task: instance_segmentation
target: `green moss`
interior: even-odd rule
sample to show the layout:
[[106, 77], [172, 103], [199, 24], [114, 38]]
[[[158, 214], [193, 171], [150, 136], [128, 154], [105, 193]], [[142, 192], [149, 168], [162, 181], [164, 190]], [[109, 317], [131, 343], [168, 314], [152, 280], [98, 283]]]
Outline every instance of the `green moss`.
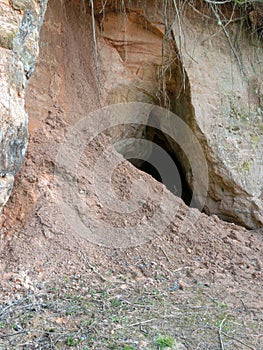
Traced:
[[16, 36], [16, 34], [17, 34], [15, 30], [5, 30], [4, 28], [0, 28], [0, 47], [6, 48], [7, 49], [12, 50], [13, 46], [13, 40]]
[[255, 151], [257, 147], [259, 140], [259, 136], [257, 135], [253, 135], [251, 138], [251, 148]]
[[249, 172], [250, 170], [250, 161], [244, 161], [242, 164], [242, 168], [245, 172]]
[[227, 304], [224, 303], [220, 301], [219, 300], [216, 304], [216, 306], [217, 306], [224, 309], [224, 308], [227, 309], [228, 308]]
[[255, 135], [251, 137], [251, 142], [256, 143], [260, 142], [259, 141], [259, 137], [256, 135]]
[[247, 111], [244, 110], [244, 106], [242, 106], [241, 102], [239, 97], [233, 94], [229, 94], [228, 99], [229, 106], [230, 108], [229, 117], [237, 120], [241, 120], [245, 121], [249, 120], [249, 116], [247, 112]]

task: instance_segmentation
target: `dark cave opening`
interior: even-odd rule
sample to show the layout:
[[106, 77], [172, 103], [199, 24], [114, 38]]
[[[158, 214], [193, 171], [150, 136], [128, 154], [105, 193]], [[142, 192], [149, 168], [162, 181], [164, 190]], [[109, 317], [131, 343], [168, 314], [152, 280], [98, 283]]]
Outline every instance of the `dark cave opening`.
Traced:
[[[176, 153], [176, 150], [173, 150], [167, 141], [170, 137], [154, 128], [148, 127], [146, 139], [152, 140], [152, 149], [151, 154], [148, 159], [143, 161], [139, 159], [133, 158], [128, 160], [137, 168], [150, 175], [158, 181], [164, 184], [169, 191], [183, 200], [185, 204], [192, 207], [196, 207], [195, 201], [193, 197], [193, 192], [188, 183], [184, 169]], [[177, 152], [179, 148], [177, 144]]]

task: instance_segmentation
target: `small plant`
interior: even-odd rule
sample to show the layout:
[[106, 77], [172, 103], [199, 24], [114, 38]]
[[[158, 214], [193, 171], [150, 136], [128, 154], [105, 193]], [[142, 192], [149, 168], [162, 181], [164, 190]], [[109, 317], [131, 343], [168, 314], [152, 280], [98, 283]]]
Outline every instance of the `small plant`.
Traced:
[[119, 317], [115, 315], [116, 316], [113, 316], [111, 320], [113, 321], [111, 322], [119, 322]]
[[110, 296], [109, 295], [107, 291], [108, 290], [102, 290], [101, 293], [102, 297], [106, 299]]
[[156, 342], [156, 346], [157, 345], [159, 350], [162, 350], [166, 348], [167, 347], [171, 348], [173, 347], [175, 342], [173, 338], [169, 336], [159, 336]]
[[135, 350], [135, 348], [133, 346], [125, 345], [123, 349], [124, 350]]
[[250, 170], [250, 165], [249, 161], [245, 161], [244, 163], [243, 161], [242, 168], [245, 172], [249, 172]]
[[113, 307], [117, 307], [121, 306], [122, 302], [120, 299], [116, 298], [115, 297], [112, 301], [112, 305]]
[[73, 311], [74, 310], [70, 307], [66, 309], [66, 316], [68, 316], [72, 315]]
[[228, 306], [228, 305], [222, 302], [219, 301], [215, 304], [219, 307], [222, 308], [226, 308], [227, 310]]
[[75, 346], [76, 344], [76, 342], [73, 337], [69, 335], [66, 340], [66, 345], [69, 346]]

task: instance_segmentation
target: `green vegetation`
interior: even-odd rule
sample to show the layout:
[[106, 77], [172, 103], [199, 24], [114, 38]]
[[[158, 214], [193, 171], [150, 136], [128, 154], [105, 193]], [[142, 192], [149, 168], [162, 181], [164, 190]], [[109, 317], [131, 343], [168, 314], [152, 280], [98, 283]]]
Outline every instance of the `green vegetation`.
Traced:
[[162, 350], [168, 347], [168, 348], [172, 348], [174, 346], [175, 342], [173, 338], [169, 336], [163, 335], [164, 336], [159, 336], [157, 340], [156, 341], [156, 345], [157, 345], [159, 350]]
[[[59, 349], [79, 349], [100, 350], [104, 349], [121, 350], [163, 350], [167, 348], [176, 349], [177, 344], [185, 344], [191, 349], [195, 349], [199, 343], [203, 343], [203, 348], [219, 348], [218, 337], [219, 327], [224, 334], [233, 337], [233, 350], [240, 349], [239, 339], [252, 347], [257, 348], [259, 338], [254, 335], [263, 333], [263, 323], [258, 319], [257, 325], [253, 315], [253, 320], [239, 308], [233, 308], [211, 295], [212, 291], [202, 286], [194, 287], [186, 299], [184, 291], [169, 292], [170, 281], [152, 286], [130, 285], [122, 290], [118, 285], [110, 285], [106, 283], [93, 284], [89, 290], [85, 281], [79, 281], [79, 286], [72, 285], [69, 277], [67, 284], [63, 281], [56, 290], [52, 284], [44, 290], [24, 296], [0, 310], [0, 345], [10, 349], [18, 348], [18, 344], [28, 344], [28, 348], [35, 348], [39, 347], [48, 348], [52, 346]], [[199, 332], [194, 331], [199, 328]]]
[[74, 338], [72, 336], [68, 336], [66, 340], [66, 345], [70, 346], [74, 346], [75, 344]]
[[217, 306], [223, 308], [227, 309], [228, 308], [227, 304], [224, 303], [220, 301], [219, 300], [216, 304]]
[[243, 170], [245, 172], [249, 172], [251, 168], [251, 167], [253, 164], [253, 159], [249, 159], [249, 160], [244, 161], [240, 167], [239, 165], [239, 172], [241, 169], [241, 171]]
[[112, 301], [112, 306], [118, 308], [116, 307], [120, 307], [122, 303], [121, 300], [120, 300], [116, 298], [115, 297]]
[[236, 120], [245, 121], [243, 122], [249, 121], [249, 114], [247, 110], [245, 110], [245, 106], [243, 106], [241, 102], [241, 98], [231, 93], [231, 94], [228, 95], [228, 101], [230, 110], [229, 113], [229, 117], [234, 119]]

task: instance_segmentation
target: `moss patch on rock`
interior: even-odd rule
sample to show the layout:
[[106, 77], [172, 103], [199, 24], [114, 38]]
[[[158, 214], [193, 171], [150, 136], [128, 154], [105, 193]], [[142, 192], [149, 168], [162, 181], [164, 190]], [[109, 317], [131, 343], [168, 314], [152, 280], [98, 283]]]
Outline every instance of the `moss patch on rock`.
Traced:
[[13, 40], [15, 37], [17, 33], [17, 30], [14, 28], [9, 28], [1, 25], [0, 28], [0, 47], [6, 48], [7, 49], [12, 50], [13, 46]]

